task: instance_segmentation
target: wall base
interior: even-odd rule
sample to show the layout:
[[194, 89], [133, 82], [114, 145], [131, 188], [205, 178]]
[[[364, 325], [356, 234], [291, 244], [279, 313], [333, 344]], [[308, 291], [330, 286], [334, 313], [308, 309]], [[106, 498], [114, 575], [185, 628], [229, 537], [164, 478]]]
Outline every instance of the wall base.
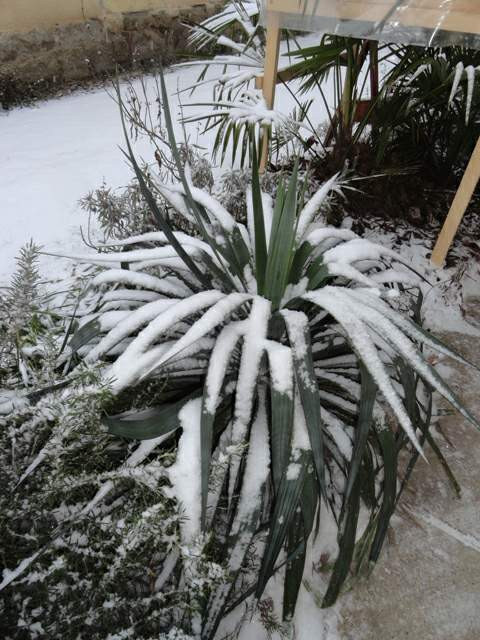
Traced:
[[90, 20], [80, 23], [16, 34], [0, 33], [0, 105], [5, 108], [48, 96], [71, 87], [86, 85], [113, 76], [118, 68], [122, 71], [149, 70], [162, 64], [166, 65], [178, 60], [186, 54], [186, 29], [182, 24], [182, 20], [200, 21], [213, 12], [215, 4], [208, 3], [195, 6], [174, 16], [166, 13], [137, 12], [117, 15], [115, 21]]

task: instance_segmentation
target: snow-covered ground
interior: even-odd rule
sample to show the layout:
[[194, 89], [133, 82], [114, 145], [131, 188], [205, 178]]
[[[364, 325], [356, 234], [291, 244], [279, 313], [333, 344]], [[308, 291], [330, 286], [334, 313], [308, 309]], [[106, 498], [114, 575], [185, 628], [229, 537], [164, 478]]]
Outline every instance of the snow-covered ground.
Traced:
[[[0, 238], [0, 283], [4, 282], [12, 272], [15, 258], [20, 247], [31, 238], [44, 246], [46, 250], [78, 250], [82, 242], [79, 227], [86, 224], [86, 216], [79, 210], [78, 201], [91, 190], [99, 186], [104, 179], [109, 186], [116, 187], [126, 184], [131, 179], [131, 172], [118, 147], [123, 142], [118, 107], [105, 89], [99, 89], [43, 102], [31, 107], [14, 110], [0, 115], [0, 131], [2, 166], [0, 181], [2, 232]], [[179, 74], [167, 74], [168, 89], [174, 93]], [[147, 147], [140, 144], [138, 150], [147, 160], [151, 154]], [[182, 75], [186, 81], [194, 74], [183, 71]]]
[[[0, 113], [0, 219], [1, 223], [0, 246], [0, 286], [6, 283], [14, 268], [14, 259], [22, 245], [31, 239], [52, 251], [78, 250], [82, 243], [79, 226], [86, 225], [87, 217], [78, 206], [79, 199], [104, 181], [113, 188], [125, 185], [131, 180], [132, 173], [118, 147], [124, 144], [118, 107], [106, 89], [96, 89], [65, 97], [44, 101], [33, 106]], [[182, 68], [166, 73], [165, 79], [171, 99], [171, 108], [174, 115], [179, 113], [178, 90], [190, 87], [196, 80], [200, 71], [200, 67]], [[210, 101], [212, 97], [211, 84], [199, 86], [191, 98], [188, 92], [181, 94], [182, 104]], [[276, 106], [287, 114], [295, 104], [284, 87], [278, 86]], [[145, 140], [136, 145], [136, 152], [148, 162], [154, 161], [152, 149]], [[198, 140], [199, 124], [187, 124], [187, 135], [194, 141]], [[314, 118], [319, 122], [326, 118], [324, 107], [320, 104]], [[149, 92], [154, 96], [154, 80], [148, 76], [145, 80]], [[198, 142], [208, 148], [212, 141], [212, 137], [203, 136]], [[184, 134], [178, 118], [176, 124], [176, 136], [181, 140]], [[58, 264], [49, 260], [46, 268], [53, 273], [57, 272]], [[199, 107], [185, 108], [184, 116], [191, 116]], [[136, 86], [140, 91], [140, 82]]]

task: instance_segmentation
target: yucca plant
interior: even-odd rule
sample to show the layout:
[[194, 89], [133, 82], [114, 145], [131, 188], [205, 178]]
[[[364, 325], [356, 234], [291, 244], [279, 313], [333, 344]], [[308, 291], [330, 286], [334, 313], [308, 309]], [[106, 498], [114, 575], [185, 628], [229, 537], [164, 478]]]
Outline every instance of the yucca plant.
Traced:
[[[247, 195], [247, 225], [237, 222], [209, 193], [194, 187], [176, 147], [163, 77], [161, 84], [166, 126], [180, 182], [164, 183], [150, 176], [149, 188], [126, 136], [128, 157], [160, 230], [116, 242], [95, 256], [73, 256], [103, 267], [91, 282], [96, 294], [95, 307], [69, 343], [71, 359], [79, 356], [90, 363], [105, 361], [105, 376], [119, 400], [147, 380], [157, 389], [149, 409], [112, 415], [105, 419], [113, 435], [153, 442], [151, 449], [179, 436], [176, 463], [167, 471], [174, 494], [184, 507], [183, 544], [199, 546], [222, 566], [226, 576], [199, 604], [199, 617], [186, 629], [204, 639], [213, 638], [224, 615], [249, 596], [261, 597], [270, 577], [281, 571], [284, 584], [283, 617], [292, 618], [304, 570], [307, 543], [317, 535], [316, 521], [329, 509], [338, 527], [338, 552], [323, 601], [324, 607], [334, 603], [348, 575], [377, 560], [399, 497], [426, 440], [438, 451], [429, 429], [432, 410], [432, 390], [438, 390], [466, 419], [479, 426], [423, 355], [421, 344], [467, 363], [421, 327], [419, 281], [400, 254], [362, 239], [349, 230], [325, 227], [316, 222], [318, 212], [338, 186], [337, 176], [326, 182], [308, 202], [303, 201], [308, 176], [301, 179], [296, 165], [288, 182], [280, 184], [274, 201], [261, 191], [254, 144], [251, 188]], [[157, 199], [163, 198], [195, 228], [193, 235], [172, 230]], [[359, 533], [359, 510], [368, 509], [368, 525]], [[164, 582], [178, 569], [179, 559], [165, 568]], [[399, 463], [401, 451], [407, 454], [407, 462]]]

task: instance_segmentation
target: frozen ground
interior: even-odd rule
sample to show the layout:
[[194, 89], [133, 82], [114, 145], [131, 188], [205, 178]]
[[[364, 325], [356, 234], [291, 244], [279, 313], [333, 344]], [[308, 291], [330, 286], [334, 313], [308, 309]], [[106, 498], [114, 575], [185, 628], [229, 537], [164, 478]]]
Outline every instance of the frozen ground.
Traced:
[[[335, 611], [321, 612], [315, 604], [316, 592], [321, 586], [321, 578], [312, 572], [308, 589], [302, 588], [297, 640], [320, 640], [477, 640], [480, 636], [480, 611], [477, 605], [480, 588], [480, 526], [478, 505], [480, 497], [480, 479], [475, 465], [480, 455], [480, 437], [454, 417], [442, 418], [450, 443], [447, 447], [448, 459], [462, 482], [464, 493], [461, 501], [452, 497], [437, 465], [419, 465], [411, 491], [395, 524], [395, 534], [371, 580], [361, 585]], [[0, 114], [0, 222], [0, 286], [7, 282], [14, 268], [14, 258], [21, 246], [31, 238], [49, 250], [78, 251], [82, 243], [79, 229], [87, 220], [78, 208], [78, 200], [104, 180], [114, 188], [130, 181], [131, 173], [118, 148], [122, 138], [117, 106], [104, 90], [95, 90]], [[426, 297], [427, 322], [430, 326], [449, 330], [447, 337], [468, 355], [480, 352], [479, 319], [475, 294], [480, 295], [478, 266], [469, 263], [463, 273], [430, 270], [425, 255], [429, 248], [413, 237], [401, 247], [433, 285]], [[478, 410], [480, 380], [461, 370], [451, 369], [467, 404]], [[172, 110], [177, 111], [176, 89], [191, 84], [198, 70], [184, 70], [166, 75], [168, 89], [172, 96]], [[251, 624], [241, 634], [243, 640], [263, 640], [264, 634]], [[49, 276], [63, 271], [63, 263], [48, 258], [44, 266]], [[280, 86], [277, 104], [285, 111], [291, 108], [288, 97]], [[147, 145], [139, 144], [136, 151], [148, 161], [153, 159]], [[194, 96], [195, 102], [210, 98], [210, 89], [206, 86]], [[393, 245], [396, 238], [372, 231], [370, 235]], [[189, 132], [196, 139], [197, 133], [194, 125]], [[464, 287], [454, 288], [457, 279]], [[426, 510], [421, 515], [416, 503]]]

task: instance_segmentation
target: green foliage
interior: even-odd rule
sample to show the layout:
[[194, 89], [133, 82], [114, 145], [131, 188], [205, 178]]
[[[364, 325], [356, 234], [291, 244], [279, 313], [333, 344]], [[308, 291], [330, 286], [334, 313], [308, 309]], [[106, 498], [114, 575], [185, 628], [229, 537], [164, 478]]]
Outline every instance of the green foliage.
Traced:
[[[0, 299], [1, 344], [0, 417], [0, 625], [2, 638], [19, 640], [39, 638], [74, 638], [87, 634], [97, 640], [114, 636], [144, 640], [154, 637], [190, 638], [177, 629], [178, 611], [197, 611], [199, 595], [222, 576], [221, 570], [206, 553], [197, 560], [184, 558], [192, 582], [181, 589], [176, 583], [175, 568], [183, 554], [179, 533], [183, 514], [175, 499], [170, 496], [163, 471], [173, 463], [172, 446], [153, 455], [147, 450], [143, 457], [127, 441], [109, 436], [102, 420], [113, 399], [101, 367], [78, 364], [70, 371], [65, 365], [64, 341], [69, 339], [70, 313], [81, 319], [83, 299], [76, 290], [84, 287], [81, 277], [66, 295], [42, 281], [37, 265], [38, 249], [30, 244], [20, 252], [17, 271]], [[129, 399], [147, 406], [145, 394], [155, 395], [154, 385], [146, 385]], [[11, 571], [23, 562], [24, 573], [10, 586]], [[162, 574], [163, 588], [161, 594], [156, 582]]]
[[[475, 70], [480, 64], [479, 52], [452, 47], [443, 50], [429, 49], [419, 52], [417, 48], [411, 47], [403, 51], [398, 65], [393, 71], [387, 85], [388, 89], [382, 93], [372, 115], [372, 127], [371, 142], [377, 165], [381, 166], [392, 157], [402, 158], [402, 162], [420, 165], [434, 178], [443, 183], [455, 183], [468, 163], [476, 141], [480, 135], [480, 88], [475, 80]], [[464, 65], [471, 70], [472, 75], [464, 70]]]

